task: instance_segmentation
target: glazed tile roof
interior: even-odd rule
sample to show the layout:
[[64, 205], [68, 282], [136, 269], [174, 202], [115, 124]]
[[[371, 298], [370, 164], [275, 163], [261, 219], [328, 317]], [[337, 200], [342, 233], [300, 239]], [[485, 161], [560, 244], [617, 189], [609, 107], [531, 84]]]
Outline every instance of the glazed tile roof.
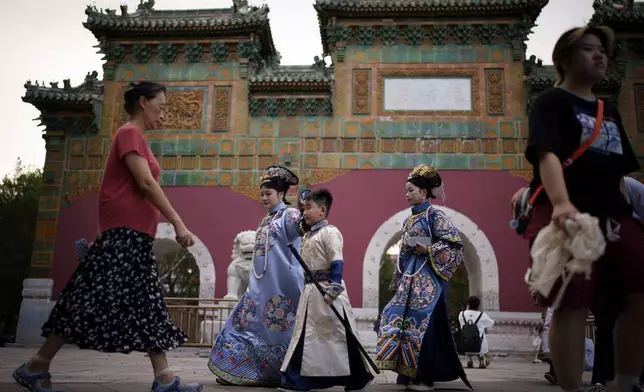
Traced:
[[365, 12], [418, 11], [430, 11], [439, 13], [443, 12], [452, 13], [452, 12], [465, 13], [485, 11], [490, 12], [494, 12], [514, 10], [542, 9], [550, 0], [316, 0], [315, 8], [319, 11], [352, 11]]
[[234, 8], [218, 9], [178, 10], [156, 10], [149, 8], [137, 9], [135, 13], [127, 14], [127, 8], [122, 8], [120, 15], [113, 10], [99, 10], [89, 5], [86, 10], [87, 20], [84, 24], [86, 28], [95, 33], [108, 31], [134, 33], [185, 32], [199, 32], [217, 30], [243, 30], [268, 25], [269, 7], [254, 7], [245, 12], [235, 12]]
[[291, 66], [277, 66], [265, 69], [259, 73], [249, 77], [249, 83], [252, 90], [262, 90], [286, 88], [291, 89], [296, 89], [300, 88], [304, 90], [329, 90], [333, 82], [333, 77], [331, 68], [326, 67], [323, 72], [321, 68], [314, 66], [304, 66], [295, 65]]
[[644, 31], [644, 3], [640, 2], [635, 2], [631, 0], [595, 0], [593, 5], [595, 11], [590, 23], [601, 24], [605, 24], [620, 31], [620, 27], [632, 26], [638, 32]]
[[38, 107], [43, 104], [59, 104], [64, 105], [91, 104], [94, 100], [98, 100], [102, 99], [103, 89], [103, 82], [97, 78], [98, 74], [96, 71], [88, 74], [82, 84], [76, 87], [71, 87], [69, 79], [63, 82], [63, 87], [59, 87], [59, 83], [55, 82], [51, 83], [49, 87], [37, 82], [35, 84], [29, 81], [24, 85], [26, 92], [22, 99], [24, 102], [31, 103]]
[[154, 0], [142, 1], [134, 13], [128, 13], [127, 5], [122, 5], [120, 11], [98, 9], [94, 6], [88, 6], [85, 12], [88, 19], [82, 24], [95, 35], [100, 41], [106, 37], [115, 37], [128, 38], [136, 36], [144, 36], [153, 38], [178, 36], [183, 37], [187, 36], [240, 35], [254, 33], [259, 36], [262, 47], [262, 55], [267, 56], [276, 53], [269, 22], [269, 10], [268, 6], [255, 7], [255, 6], [238, 9], [237, 4], [230, 8], [214, 9], [179, 10], [154, 10]]
[[493, 18], [504, 17], [518, 17], [522, 19], [531, 18], [532, 22], [538, 17], [543, 7], [548, 4], [549, 0], [316, 0], [314, 7], [317, 11], [323, 48], [326, 53], [330, 51], [327, 39], [327, 33], [326, 29], [332, 17], [351, 19], [364, 18], [412, 18], [416, 19], [422, 17], [428, 20], [435, 20], [442, 17], [452, 20], [456, 19], [471, 18], [481, 19], [483, 17]]

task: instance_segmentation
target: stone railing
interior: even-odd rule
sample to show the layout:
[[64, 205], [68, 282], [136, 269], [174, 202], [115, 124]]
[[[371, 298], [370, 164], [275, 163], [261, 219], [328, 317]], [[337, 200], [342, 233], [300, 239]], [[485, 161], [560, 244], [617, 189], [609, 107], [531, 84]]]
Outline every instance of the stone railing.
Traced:
[[185, 332], [189, 336], [189, 340], [184, 346], [188, 347], [207, 348], [211, 348], [217, 335], [224, 326], [227, 319], [238, 300], [217, 299], [181, 298], [174, 298], [170, 297], [165, 299], [166, 305], [169, 313], [175, 324]]

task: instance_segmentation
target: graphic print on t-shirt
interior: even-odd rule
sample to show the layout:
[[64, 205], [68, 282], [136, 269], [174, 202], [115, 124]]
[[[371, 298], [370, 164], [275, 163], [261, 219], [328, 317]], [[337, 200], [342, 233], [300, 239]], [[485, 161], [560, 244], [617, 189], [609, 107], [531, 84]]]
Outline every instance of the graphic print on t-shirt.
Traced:
[[[605, 117], [599, 135], [592, 145], [589, 149], [594, 152], [606, 155], [612, 154], [623, 155], [623, 151], [622, 146], [619, 128], [613, 119]], [[595, 117], [582, 112], [577, 112], [577, 118], [582, 127], [581, 141], [580, 144], [584, 143], [590, 138], [594, 131], [596, 121]]]

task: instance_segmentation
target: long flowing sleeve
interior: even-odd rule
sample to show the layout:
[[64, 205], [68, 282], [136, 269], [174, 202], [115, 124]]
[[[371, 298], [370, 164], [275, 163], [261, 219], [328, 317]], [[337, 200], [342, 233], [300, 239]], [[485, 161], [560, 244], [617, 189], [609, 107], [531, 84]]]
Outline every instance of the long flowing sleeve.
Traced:
[[287, 208], [284, 212], [284, 226], [286, 234], [287, 239], [290, 243], [302, 235], [301, 219], [302, 217], [300, 211], [294, 208]]
[[458, 231], [450, 221], [443, 211], [432, 209], [429, 224], [434, 241], [429, 250], [428, 254], [429, 260], [433, 269], [439, 277], [445, 280], [449, 280], [463, 260], [463, 245], [462, 240]]

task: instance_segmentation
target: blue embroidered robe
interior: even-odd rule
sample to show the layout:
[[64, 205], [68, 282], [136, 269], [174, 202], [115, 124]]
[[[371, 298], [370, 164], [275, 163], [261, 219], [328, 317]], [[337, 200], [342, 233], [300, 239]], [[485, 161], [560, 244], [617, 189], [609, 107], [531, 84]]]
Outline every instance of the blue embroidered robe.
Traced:
[[[432, 207], [429, 202], [412, 207], [412, 215], [404, 222], [400, 251], [392, 284], [396, 291], [392, 300], [386, 305], [381, 313], [376, 355], [376, 362], [381, 369], [394, 371], [399, 374], [398, 383], [420, 382], [431, 385], [435, 382], [451, 381], [460, 377], [469, 386], [459, 359], [449, 326], [446, 303], [449, 279], [463, 260], [463, 245], [458, 231], [451, 223], [444, 212]], [[427, 237], [432, 240], [427, 254], [415, 254], [415, 246], [410, 246], [410, 238]]]
[[297, 209], [287, 207], [282, 203], [273, 209], [262, 219], [257, 230], [253, 261], [248, 288], [232, 312], [221, 332], [217, 337], [210, 355], [208, 366], [213, 373], [224, 381], [237, 385], [260, 386], [278, 386], [280, 379], [280, 368], [285, 356], [293, 331], [300, 295], [304, 285], [303, 272], [299, 263], [286, 246], [291, 242], [299, 249], [301, 233], [299, 227], [301, 215]]

